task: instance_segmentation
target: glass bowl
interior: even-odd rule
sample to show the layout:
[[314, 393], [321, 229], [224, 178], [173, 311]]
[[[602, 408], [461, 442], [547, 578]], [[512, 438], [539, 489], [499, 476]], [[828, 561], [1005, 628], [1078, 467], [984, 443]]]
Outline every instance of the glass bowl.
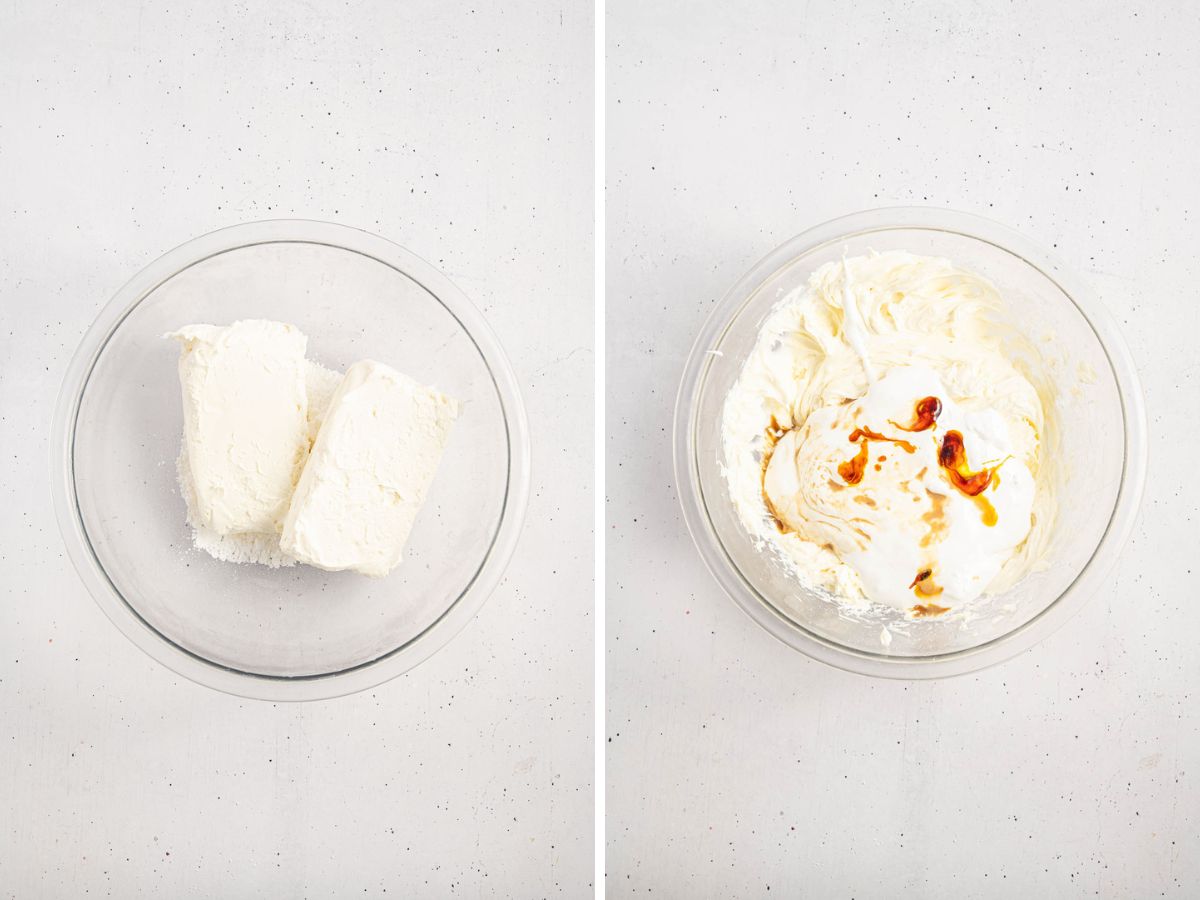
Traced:
[[[57, 404], [52, 441], [52, 487], [56, 513], [70, 558], [92, 596], [118, 628], [153, 658], [196, 682], [241, 696], [275, 701], [330, 698], [377, 685], [428, 658], [469, 621], [498, 582], [518, 538], [529, 489], [529, 435], [515, 377], [496, 338], [468, 299], [433, 267], [383, 238], [347, 227], [312, 221], [264, 221], [234, 226], [194, 239], [150, 264], [116, 294], [87, 333], [72, 361]], [[162, 335], [190, 322], [225, 324], [250, 317], [292, 322], [309, 337], [308, 358], [340, 371], [362, 357], [380, 360], [463, 401], [442, 462], [411, 534], [403, 563], [383, 580], [298, 566], [277, 569], [218, 561], [193, 546], [175, 471], [183, 427], [176, 344]]]
[[[1057, 629], [1103, 583], [1133, 525], [1145, 481], [1147, 438], [1144, 403], [1133, 361], [1114, 323], [1085, 284], [1042, 248], [1004, 227], [977, 216], [937, 209], [897, 208], [861, 212], [820, 225], [787, 242], [760, 262], [730, 290], [706, 321], [684, 369], [674, 421], [674, 462], [685, 521], [707, 567], [732, 599], [771, 634], [815, 659], [861, 674], [899, 678], [932, 678], [965, 673], [1011, 658]], [[1058, 410], [1064, 476], [1059, 486], [1058, 518], [1042, 565], [1003, 595], [982, 598], [964, 614], [945, 619], [909, 620], [901, 613], [874, 605], [862, 612], [801, 586], [770, 551], [759, 551], [735, 512], [722, 471], [721, 419], [725, 397], [737, 379], [766, 316], [786, 293], [806, 283], [812, 272], [826, 262], [871, 251], [903, 250], [946, 258], [993, 281], [1019, 328], [1056, 360], [1055, 373], [1078, 394]], [[1076, 373], [1087, 373], [1086, 384], [1078, 384]]]

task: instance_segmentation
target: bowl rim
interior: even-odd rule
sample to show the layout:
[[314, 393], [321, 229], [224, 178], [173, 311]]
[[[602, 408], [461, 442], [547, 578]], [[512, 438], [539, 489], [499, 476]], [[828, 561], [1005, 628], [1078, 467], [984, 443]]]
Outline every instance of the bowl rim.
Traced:
[[[1114, 319], [1085, 281], [1053, 253], [1005, 225], [975, 214], [934, 207], [895, 206], [871, 209], [845, 215], [807, 229], [771, 251], [739, 278], [707, 316], [685, 363], [677, 395], [672, 437], [674, 470], [684, 521], [705, 565], [724, 591], [750, 618], [783, 643], [823, 663], [862, 675], [899, 679], [931, 679], [966, 674], [1009, 660], [1052, 634], [1082, 607], [1109, 573], [1132, 530], [1140, 504], [1146, 477], [1148, 438], [1144, 398], [1134, 361]], [[972, 648], [929, 657], [897, 657], [849, 648], [802, 627], [761, 595], [731, 559], [707, 514], [699, 474], [695, 436], [703, 388], [713, 356], [707, 351], [718, 345], [727, 329], [768, 279], [802, 255], [829, 244], [874, 232], [899, 229], [944, 231], [986, 242], [1034, 267], [1057, 286], [1092, 328], [1109, 362], [1121, 401], [1124, 441], [1121, 480], [1109, 522], [1094, 551], [1074, 580], [1044, 610], [1008, 633]]]
[[[530, 435], [526, 413], [517, 379], [499, 340], [477, 307], [436, 267], [396, 243], [364, 230], [331, 222], [303, 219], [274, 219], [235, 224], [196, 237], [163, 254], [137, 273], [112, 296], [84, 335], [71, 360], [58, 395], [51, 432], [51, 494], [56, 517], [68, 556], [89, 593], [112, 623], [140, 649], [172, 671], [202, 685], [244, 698], [271, 701], [299, 701], [331, 699], [375, 687], [412, 669], [443, 647], [471, 621], [500, 581], [521, 534], [531, 481]], [[161, 285], [189, 267], [226, 252], [271, 243], [308, 243], [356, 253], [380, 263], [417, 283], [445, 307], [475, 344], [493, 381], [502, 408], [508, 452], [506, 491], [496, 531], [477, 571], [460, 594], [438, 618], [405, 643], [377, 657], [336, 672], [296, 676], [280, 676], [251, 672], [219, 664], [179, 645], [150, 625], [122, 595], [92, 550], [78, 504], [73, 469], [73, 451], [77, 418], [91, 373], [109, 341], [132, 311]]]

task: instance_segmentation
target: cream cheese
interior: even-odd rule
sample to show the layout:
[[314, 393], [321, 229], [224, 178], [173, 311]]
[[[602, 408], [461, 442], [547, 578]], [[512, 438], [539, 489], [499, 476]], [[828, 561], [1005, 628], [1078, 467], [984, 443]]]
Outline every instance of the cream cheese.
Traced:
[[185, 462], [188, 473], [195, 524], [218, 535], [279, 532], [308, 450], [308, 409], [306, 383], [306, 337], [292, 325], [262, 320], [244, 320], [225, 327], [200, 324], [187, 326], [169, 335], [182, 345], [178, 366], [183, 400]]
[[457, 402], [380, 363], [366, 359], [350, 366], [332, 397], [284, 521], [280, 544], [283, 551], [301, 562], [328, 570], [351, 570], [380, 578], [400, 563], [406, 541], [435, 474], [452, 425], [459, 411]]
[[[279, 532], [221, 534], [204, 525], [199, 518], [185, 439], [177, 465], [180, 490], [187, 508], [187, 521], [192, 530], [193, 544], [218, 560], [237, 563], [256, 563], [273, 568], [294, 566], [297, 561], [279, 547]], [[341, 373], [329, 369], [309, 359], [304, 370], [307, 396], [307, 430], [309, 448], [314, 441], [323, 421], [325, 412], [342, 377]]]

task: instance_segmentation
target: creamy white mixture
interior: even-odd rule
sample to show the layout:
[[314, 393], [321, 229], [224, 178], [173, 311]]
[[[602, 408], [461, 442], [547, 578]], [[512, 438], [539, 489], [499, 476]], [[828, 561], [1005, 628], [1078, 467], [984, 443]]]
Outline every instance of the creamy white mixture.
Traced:
[[178, 463], [179, 480], [196, 546], [224, 561], [290, 566], [299, 561], [330, 570], [352, 569], [379, 578], [399, 564], [411, 528], [433, 478], [459, 405], [455, 401], [369, 359], [352, 365], [344, 376], [305, 358], [307, 339], [293, 325], [250, 319], [229, 326], [191, 325], [167, 336], [182, 343], [179, 367], [184, 409], [184, 440]]
[[1046, 449], [1046, 412], [1053, 408], [1048, 379], [1029, 368], [1038, 355], [1005, 320], [1002, 300], [989, 282], [944, 260], [891, 251], [825, 265], [770, 313], [724, 408], [722, 424], [726, 477], [740, 520], [764, 550], [771, 547], [805, 585], [827, 591], [845, 602], [873, 601], [918, 616], [937, 615], [989, 593], [1001, 593], [1027, 573], [1045, 546], [1055, 509], [1055, 481]]

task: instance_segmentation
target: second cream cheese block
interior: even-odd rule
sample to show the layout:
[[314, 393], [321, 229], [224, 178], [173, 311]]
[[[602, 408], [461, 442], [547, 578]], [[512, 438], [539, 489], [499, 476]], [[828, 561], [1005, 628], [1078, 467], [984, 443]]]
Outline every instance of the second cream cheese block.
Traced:
[[204, 324], [188, 325], [168, 335], [182, 344], [179, 366], [183, 405], [185, 454], [196, 525], [218, 535], [279, 532], [309, 447], [306, 377], [306, 337], [292, 325], [262, 320], [244, 320], [225, 327]]
[[280, 547], [300, 562], [331, 571], [350, 570], [376, 577], [387, 575], [401, 560], [405, 543], [434, 476], [459, 406], [457, 402], [376, 361], [364, 360], [350, 366], [332, 398], [283, 523]]

